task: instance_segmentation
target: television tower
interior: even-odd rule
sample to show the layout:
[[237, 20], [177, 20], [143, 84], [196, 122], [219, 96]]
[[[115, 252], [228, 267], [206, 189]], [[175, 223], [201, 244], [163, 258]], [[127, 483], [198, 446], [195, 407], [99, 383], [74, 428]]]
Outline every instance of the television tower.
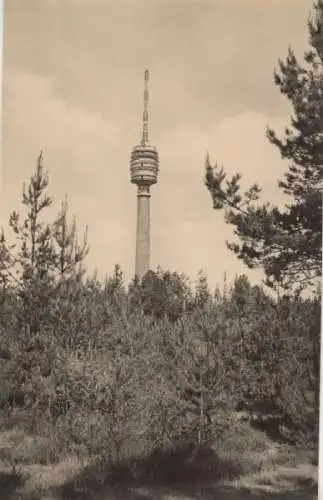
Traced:
[[149, 97], [148, 88], [149, 72], [146, 68], [144, 75], [144, 108], [143, 113], [142, 136], [140, 145], [136, 146], [132, 149], [130, 163], [131, 183], [137, 184], [137, 216], [136, 249], [135, 276], [141, 278], [146, 274], [149, 269], [150, 263], [150, 186], [157, 182], [157, 176], [159, 168], [159, 157], [156, 148], [150, 145], [148, 141], [148, 101]]

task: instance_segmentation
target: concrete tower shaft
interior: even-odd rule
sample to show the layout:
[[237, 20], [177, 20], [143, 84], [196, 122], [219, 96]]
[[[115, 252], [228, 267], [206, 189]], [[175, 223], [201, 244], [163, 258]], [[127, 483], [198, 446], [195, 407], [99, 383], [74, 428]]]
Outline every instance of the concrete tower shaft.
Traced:
[[130, 163], [131, 182], [137, 185], [137, 222], [136, 245], [136, 253], [135, 274], [139, 279], [149, 270], [150, 260], [150, 186], [156, 183], [159, 167], [159, 159], [157, 149], [148, 143], [148, 97], [149, 99], [148, 86], [149, 72], [145, 69], [144, 92], [144, 108], [143, 115], [142, 136], [140, 144], [132, 149]]
[[137, 200], [137, 220], [136, 243], [135, 275], [140, 278], [144, 276], [149, 271], [150, 257], [150, 187], [146, 185], [138, 185]]

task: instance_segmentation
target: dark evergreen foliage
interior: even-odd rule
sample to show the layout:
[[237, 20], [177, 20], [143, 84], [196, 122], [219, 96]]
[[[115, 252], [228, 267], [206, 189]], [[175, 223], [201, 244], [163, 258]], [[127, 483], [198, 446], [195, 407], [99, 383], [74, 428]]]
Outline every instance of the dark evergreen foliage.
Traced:
[[230, 180], [226, 180], [225, 170], [217, 165], [212, 166], [208, 157], [206, 161], [206, 185], [212, 197], [214, 209], [224, 209], [226, 222], [233, 225], [240, 242], [228, 243], [228, 247], [250, 268], [262, 267], [265, 273], [267, 285], [303, 289], [314, 283], [321, 275], [322, 253], [322, 175], [323, 153], [323, 36], [323, 1], [319, 0], [315, 6], [313, 19], [309, 20], [309, 51], [305, 54], [303, 63], [298, 61], [292, 49], [289, 49], [286, 61], [279, 60], [279, 70], [274, 73], [275, 83], [281, 92], [291, 103], [293, 110], [289, 126], [285, 129], [285, 138], [279, 138], [273, 130], [268, 129], [267, 133], [269, 141], [279, 148], [282, 157], [288, 161], [288, 169], [283, 180], [279, 180], [279, 186], [288, 198], [284, 210], [269, 203], [259, 204], [261, 189], [256, 184], [243, 194], [240, 187], [241, 176], [237, 174]]
[[105, 455], [106, 459], [114, 462], [134, 456], [146, 456], [158, 449], [167, 449], [176, 442], [206, 445], [233, 432], [240, 433], [235, 416], [241, 408], [260, 423], [269, 418], [276, 422], [280, 438], [315, 444], [318, 419], [320, 316], [320, 296], [305, 300], [294, 296], [273, 300], [260, 286], [252, 286], [246, 276], [237, 277], [225, 296], [219, 291], [212, 297], [206, 277], [201, 271], [194, 289], [185, 276], [159, 269], [125, 287], [121, 267], [116, 265], [112, 275], [102, 283], [95, 277], [87, 276], [83, 262], [88, 250], [87, 243], [77, 245], [75, 223], [68, 224], [66, 203], [53, 222], [45, 223], [43, 214], [52, 201], [47, 194], [48, 179], [40, 158], [36, 170], [23, 194], [23, 203], [27, 210], [25, 220], [15, 211], [10, 218], [9, 225], [17, 239], [10, 247], [4, 234], [1, 241], [0, 360], [0, 410], [5, 422], [14, 417], [23, 428], [46, 442], [41, 461], [53, 461], [69, 452], [93, 456]]

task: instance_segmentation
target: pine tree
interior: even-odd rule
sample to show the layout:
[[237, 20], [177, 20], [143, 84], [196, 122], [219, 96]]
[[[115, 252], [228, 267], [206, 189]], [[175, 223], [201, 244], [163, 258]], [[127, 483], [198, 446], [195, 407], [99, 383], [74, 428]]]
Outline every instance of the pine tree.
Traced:
[[289, 160], [289, 167], [283, 179], [278, 184], [290, 201], [283, 210], [268, 203], [260, 205], [259, 201], [261, 190], [255, 183], [246, 193], [242, 194], [240, 188], [241, 175], [237, 174], [224, 185], [226, 174], [218, 165], [212, 166], [207, 156], [206, 163], [206, 185], [212, 197], [214, 209], [225, 209], [225, 221], [235, 227], [235, 233], [242, 243], [228, 243], [228, 247], [250, 268], [263, 267], [266, 278], [266, 284], [270, 286], [279, 285], [286, 288], [292, 287], [300, 289], [312, 284], [321, 276], [322, 246], [322, 198], [321, 193], [323, 153], [323, 1], [319, 0], [315, 6], [315, 17], [308, 22], [310, 50], [305, 54], [303, 65], [298, 61], [291, 48], [285, 61], [279, 60], [279, 71], [274, 71], [275, 83], [293, 106], [290, 126], [286, 128], [284, 138], [280, 139], [273, 130], [267, 129], [268, 140], [279, 148], [282, 158]]
[[83, 262], [89, 251], [89, 247], [87, 243], [87, 230], [86, 230], [82, 244], [78, 243], [76, 223], [74, 218], [71, 224], [69, 224], [68, 215], [68, 203], [66, 198], [61, 206], [61, 209], [53, 225], [52, 237], [55, 250], [55, 266], [61, 279], [69, 277], [77, 272], [81, 272]]
[[210, 291], [208, 284], [207, 276], [205, 275], [203, 271], [199, 271], [198, 276], [198, 280], [196, 285], [195, 294], [195, 302], [198, 307], [202, 308], [206, 306], [212, 299]]
[[31, 177], [27, 186], [23, 186], [22, 202], [26, 209], [26, 216], [22, 221], [19, 212], [14, 211], [10, 214], [9, 225], [16, 235], [17, 243], [11, 248], [16, 251], [13, 258], [17, 279], [17, 287], [18, 295], [21, 301], [21, 322], [32, 334], [38, 331], [42, 318], [47, 316], [49, 296], [53, 287], [54, 267], [54, 253], [52, 244], [50, 224], [42, 219], [43, 213], [52, 203], [52, 198], [47, 194], [48, 180], [48, 175], [43, 166], [43, 154], [40, 153], [35, 172]]
[[78, 246], [75, 225], [69, 226], [67, 219], [67, 205], [63, 204], [62, 209], [53, 224], [46, 213], [52, 203], [52, 198], [47, 194], [49, 180], [48, 174], [43, 165], [43, 156], [40, 152], [35, 170], [28, 182], [23, 188], [22, 201], [25, 208], [25, 215], [14, 211], [10, 214], [9, 225], [16, 238], [15, 245], [9, 245], [3, 233], [0, 240], [0, 273], [2, 277], [2, 285], [6, 300], [1, 306], [1, 324], [15, 334], [5, 336], [1, 343], [10, 350], [11, 362], [6, 365], [7, 378], [10, 382], [9, 396], [17, 399], [15, 395], [17, 390], [21, 395], [20, 401], [31, 409], [37, 410], [38, 386], [51, 372], [58, 344], [67, 346], [66, 338], [81, 336], [77, 328], [73, 329], [73, 319], [77, 316], [79, 326], [83, 317], [79, 312], [84, 310], [81, 266], [87, 250], [86, 244]]
[[166, 298], [166, 312], [168, 319], [172, 322], [176, 322], [181, 316], [185, 310], [189, 310], [193, 301], [187, 277], [185, 275], [174, 272], [164, 271], [160, 269], [158, 274], [165, 288]]
[[121, 292], [124, 292], [124, 278], [122, 269], [120, 265], [116, 264], [114, 267], [113, 275], [107, 278], [105, 286], [107, 295], [112, 297]]

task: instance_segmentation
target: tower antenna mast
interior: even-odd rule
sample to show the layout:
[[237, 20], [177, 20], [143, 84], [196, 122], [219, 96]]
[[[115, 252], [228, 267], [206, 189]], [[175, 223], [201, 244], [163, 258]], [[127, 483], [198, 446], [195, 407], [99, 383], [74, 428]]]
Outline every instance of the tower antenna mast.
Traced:
[[149, 75], [149, 71], [150, 70], [146, 69], [144, 75], [144, 105], [143, 116], [142, 137], [141, 143], [143, 147], [144, 146], [148, 145], [148, 108], [149, 94], [148, 87]]

